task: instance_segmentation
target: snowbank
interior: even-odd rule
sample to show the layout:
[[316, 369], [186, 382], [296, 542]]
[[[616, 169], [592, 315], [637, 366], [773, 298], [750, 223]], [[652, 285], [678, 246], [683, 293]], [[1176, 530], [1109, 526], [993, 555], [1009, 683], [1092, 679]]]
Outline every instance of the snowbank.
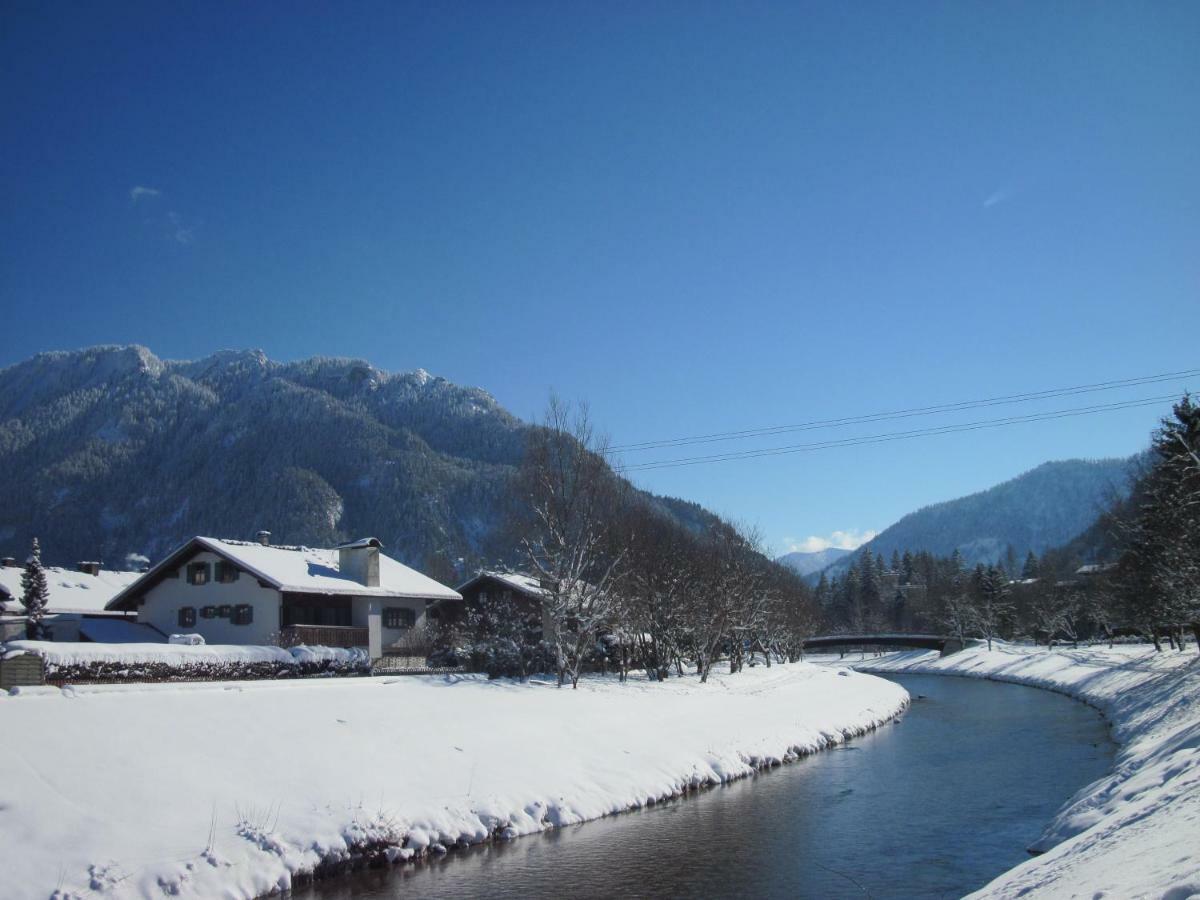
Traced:
[[[467, 676], [18, 689], [15, 696], [0, 695], [0, 733], [20, 736], [8, 742], [0, 819], [0, 863], [7, 898], [45, 898], [61, 883], [63, 896], [95, 896], [111, 888], [123, 897], [185, 896], [247, 898], [286, 888], [300, 876], [368, 855], [396, 860], [497, 836], [511, 837], [606, 815], [742, 776], [864, 733], [900, 713], [909, 699], [901, 687], [880, 678], [797, 664], [714, 675], [708, 685], [680, 678], [664, 684], [587, 677], [578, 691]], [[161, 647], [175, 653], [214, 648]]]
[[936, 652], [907, 652], [850, 664], [861, 670], [879, 672], [941, 673], [1015, 682], [1065, 693], [1096, 707], [1111, 721], [1113, 737], [1120, 745], [1115, 772], [1078, 792], [1047, 828], [1033, 849], [1047, 852], [1007, 872], [972, 896], [979, 898], [1044, 897], [1117, 898], [1152, 897], [1177, 900], [1200, 894], [1200, 659], [1195, 652], [1155, 652], [1145, 645], [1049, 651], [1025, 646], [999, 645], [993, 652], [978, 646], [941, 659]]

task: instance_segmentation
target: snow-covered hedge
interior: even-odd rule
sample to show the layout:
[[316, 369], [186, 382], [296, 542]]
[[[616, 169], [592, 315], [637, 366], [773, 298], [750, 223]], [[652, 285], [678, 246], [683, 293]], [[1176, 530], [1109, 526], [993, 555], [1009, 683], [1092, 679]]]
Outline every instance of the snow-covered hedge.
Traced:
[[251, 679], [370, 674], [370, 659], [366, 650], [300, 646], [292, 647], [159, 644], [110, 644], [27, 641], [21, 640], [2, 645], [5, 654], [34, 653], [45, 661], [47, 680], [52, 682], [141, 680], [158, 681], [206, 679]]

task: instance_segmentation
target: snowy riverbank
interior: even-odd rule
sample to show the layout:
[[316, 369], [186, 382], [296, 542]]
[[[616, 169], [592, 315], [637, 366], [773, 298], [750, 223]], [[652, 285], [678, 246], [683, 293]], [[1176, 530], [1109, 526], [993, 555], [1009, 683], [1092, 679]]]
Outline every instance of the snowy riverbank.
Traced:
[[864, 671], [898, 673], [940, 673], [1014, 682], [1059, 691], [1095, 706], [1109, 719], [1119, 750], [1115, 772], [1080, 791], [1048, 826], [1036, 848], [1047, 852], [1005, 873], [972, 896], [979, 898], [1051, 897], [1106, 898], [1151, 897], [1178, 900], [1200, 894], [1200, 660], [1195, 651], [1155, 653], [1149, 646], [1096, 647], [1071, 651], [998, 644], [993, 651], [978, 646], [941, 659], [936, 652], [909, 652], [859, 660], [849, 654], [843, 662]]
[[0, 786], [0, 863], [7, 899], [90, 896], [217, 896], [250, 898], [281, 889], [320, 866], [336, 866], [363, 850], [398, 858], [497, 835], [515, 836], [618, 812], [702, 786], [751, 774], [758, 768], [832, 745], [891, 719], [908, 704], [902, 687], [870, 676], [799, 664], [714, 675], [707, 686], [686, 678], [659, 684], [587, 678], [576, 693], [541, 683], [488, 682], [481, 678], [425, 677], [25, 689], [0, 697], [0, 733], [5, 734], [7, 776]]

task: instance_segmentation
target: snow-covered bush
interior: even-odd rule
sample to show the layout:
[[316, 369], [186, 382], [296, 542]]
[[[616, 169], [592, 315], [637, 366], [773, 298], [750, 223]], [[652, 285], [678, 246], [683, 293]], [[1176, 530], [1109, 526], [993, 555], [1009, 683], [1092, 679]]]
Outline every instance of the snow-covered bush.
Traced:
[[170, 644], [116, 644], [15, 641], [4, 645], [6, 651], [25, 651], [43, 657], [48, 682], [218, 680], [265, 679], [369, 674], [372, 665], [366, 650], [299, 646], [293, 648]]

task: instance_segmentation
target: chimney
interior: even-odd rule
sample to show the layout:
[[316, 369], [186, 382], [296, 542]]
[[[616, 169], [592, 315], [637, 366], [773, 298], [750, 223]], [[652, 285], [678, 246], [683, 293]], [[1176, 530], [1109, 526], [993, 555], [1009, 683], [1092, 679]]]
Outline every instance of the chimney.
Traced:
[[378, 587], [380, 582], [380, 554], [381, 542], [375, 538], [364, 538], [356, 541], [345, 543], [338, 546], [339, 556], [339, 569], [342, 575], [352, 579], [367, 587]]
[[12, 557], [3, 557], [0, 561], [0, 566], [7, 568], [17, 568], [18, 566], [16, 559]]
[[257, 542], [264, 546], [270, 546], [270, 542], [271, 532], [264, 530], [258, 531], [256, 536]]
[[94, 576], [98, 576], [101, 568], [101, 563], [97, 561], [81, 561], [77, 563], [77, 570], [81, 573], [88, 574]]

